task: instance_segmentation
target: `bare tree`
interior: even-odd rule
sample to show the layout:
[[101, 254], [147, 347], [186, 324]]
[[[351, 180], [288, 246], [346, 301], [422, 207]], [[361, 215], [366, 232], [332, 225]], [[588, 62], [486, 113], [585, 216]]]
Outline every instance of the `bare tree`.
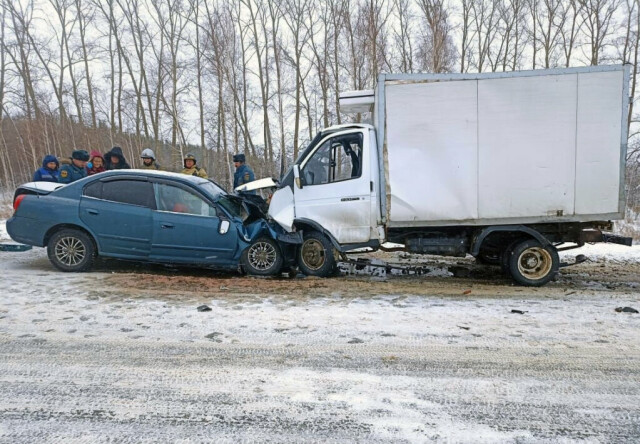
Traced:
[[621, 2], [620, 0], [578, 0], [581, 6], [581, 12], [584, 22], [584, 29], [588, 40], [590, 65], [598, 65], [600, 61], [604, 47], [608, 44], [608, 39], [615, 28], [614, 15]]
[[486, 64], [490, 59], [493, 44], [497, 36], [497, 29], [499, 16], [498, 11], [498, 2], [493, 0], [471, 0], [472, 21], [474, 28], [474, 35], [477, 47], [476, 54], [477, 59], [475, 64], [478, 72], [482, 72]]
[[452, 30], [449, 20], [449, 12], [445, 5], [444, 0], [418, 0], [418, 4], [421, 11], [424, 24], [421, 42], [418, 52], [422, 62], [422, 68], [430, 72], [439, 73], [451, 71], [454, 62], [455, 52], [453, 41], [451, 36]]
[[[399, 60], [400, 58], [399, 68], [402, 72], [413, 73], [413, 44], [412, 40], [413, 28], [413, 14], [411, 10], [411, 3], [407, 0], [393, 0], [393, 4], [397, 14], [398, 26], [393, 28], [394, 39], [399, 52]], [[422, 4], [422, 0], [418, 1]]]
[[565, 67], [570, 67], [572, 54], [577, 42], [577, 38], [582, 26], [582, 21], [580, 20], [581, 10], [582, 7], [578, 0], [569, 0], [563, 3], [564, 25], [560, 31], [560, 39], [562, 42], [561, 48], [564, 55]]
[[93, 25], [93, 11], [89, 12], [88, 8], [83, 8], [83, 4], [82, 0], [75, 0], [76, 14], [79, 29], [80, 41], [85, 72], [84, 73], [87, 86], [88, 100], [90, 109], [92, 126], [95, 130], [97, 127], [96, 108], [95, 107], [93, 87], [91, 77], [91, 73], [89, 69], [89, 62], [87, 36], [87, 27]]
[[467, 72], [472, 62], [472, 44], [475, 34], [472, 28], [472, 22], [473, 0], [462, 0], [461, 3], [462, 12], [461, 23], [461, 36], [460, 59], [460, 72], [463, 73]]

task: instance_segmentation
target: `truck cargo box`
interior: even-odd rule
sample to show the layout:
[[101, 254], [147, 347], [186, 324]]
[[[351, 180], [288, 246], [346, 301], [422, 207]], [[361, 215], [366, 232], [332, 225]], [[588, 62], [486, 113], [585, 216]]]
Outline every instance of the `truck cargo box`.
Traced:
[[[624, 169], [626, 152], [629, 69], [623, 66], [596, 67], [481, 74], [430, 74], [380, 75], [375, 94], [373, 120], [377, 130], [381, 170], [382, 211], [388, 227], [458, 225], [479, 225], [606, 220], [622, 218], [624, 213]], [[363, 103], [358, 103], [358, 111], [362, 111]]]

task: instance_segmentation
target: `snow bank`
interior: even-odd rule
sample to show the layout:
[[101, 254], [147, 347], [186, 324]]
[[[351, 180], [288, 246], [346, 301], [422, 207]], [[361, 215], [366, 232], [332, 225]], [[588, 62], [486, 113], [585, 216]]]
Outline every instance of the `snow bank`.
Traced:
[[6, 227], [6, 220], [0, 220], [0, 242], [10, 240], [10, 238], [7, 232]]

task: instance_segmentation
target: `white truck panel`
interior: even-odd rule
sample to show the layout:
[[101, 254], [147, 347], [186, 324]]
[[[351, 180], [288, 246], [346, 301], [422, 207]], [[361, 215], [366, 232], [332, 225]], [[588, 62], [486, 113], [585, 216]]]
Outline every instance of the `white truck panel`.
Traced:
[[621, 163], [620, 140], [622, 120], [620, 113], [620, 104], [623, 99], [620, 85], [623, 80], [623, 72], [606, 72], [578, 75], [578, 113], [576, 175], [576, 214], [587, 214], [614, 213], [618, 211], [620, 198], [620, 173]]
[[390, 178], [390, 195], [391, 221], [449, 220], [461, 220], [478, 218], [477, 187], [477, 90], [475, 81], [425, 83], [386, 85], [387, 152], [388, 174]]
[[567, 215], [574, 214], [575, 156], [577, 74], [558, 76], [519, 77], [478, 81], [478, 97], [479, 169], [478, 184], [479, 205], [478, 214], [481, 219], [506, 218], [528, 216], [555, 216], [559, 213]]
[[381, 75], [382, 87], [376, 89], [375, 123], [384, 145], [386, 204], [386, 224], [392, 227], [470, 224], [475, 225], [602, 220], [620, 218], [623, 210], [622, 168], [626, 144], [626, 132], [621, 123], [628, 106], [624, 98], [628, 72], [621, 66], [613, 66], [510, 73], [419, 75]]

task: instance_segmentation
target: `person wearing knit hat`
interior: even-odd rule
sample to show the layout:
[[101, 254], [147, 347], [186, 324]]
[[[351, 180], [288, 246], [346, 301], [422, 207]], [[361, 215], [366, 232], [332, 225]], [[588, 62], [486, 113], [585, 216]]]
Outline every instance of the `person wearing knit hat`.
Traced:
[[76, 150], [72, 152], [71, 163], [63, 165], [60, 170], [59, 181], [58, 182], [68, 184], [76, 181], [88, 176], [87, 175], [86, 165], [90, 158], [89, 153], [85, 150]]
[[106, 171], [104, 159], [101, 153], [97, 150], [93, 150], [90, 154], [90, 159], [86, 166], [87, 172], [89, 176]]
[[34, 182], [41, 181], [54, 182], [58, 182], [59, 176], [59, 161], [55, 156], [51, 155], [46, 155], [43, 160], [42, 167], [37, 170], [34, 174], [33, 180]]

